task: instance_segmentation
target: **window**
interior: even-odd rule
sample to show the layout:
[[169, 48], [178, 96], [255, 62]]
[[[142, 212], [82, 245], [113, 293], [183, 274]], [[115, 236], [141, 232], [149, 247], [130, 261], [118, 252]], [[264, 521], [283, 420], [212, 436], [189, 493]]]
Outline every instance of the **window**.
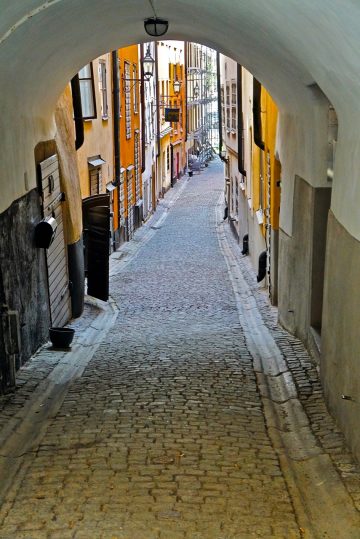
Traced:
[[231, 85], [231, 105], [232, 109], [231, 112], [231, 127], [232, 131], [236, 131], [237, 125], [237, 106], [236, 108], [237, 102], [237, 87], [236, 82], [233, 81]]
[[101, 97], [101, 114], [103, 119], [108, 118], [108, 105], [107, 94], [106, 63], [104, 60], [99, 60], [99, 64], [98, 68], [99, 72], [99, 86]]
[[231, 87], [231, 102], [232, 106], [236, 106], [237, 101], [236, 92], [237, 86], [235, 82], [232, 82]]
[[134, 153], [135, 175], [135, 189], [136, 201], [140, 200], [141, 196], [140, 173], [140, 139], [139, 130], [135, 131], [134, 148]]
[[127, 183], [127, 190], [128, 210], [128, 214], [129, 214], [133, 199], [133, 172], [134, 174], [133, 166], [131, 166], [127, 168], [127, 179], [126, 177]]
[[151, 110], [150, 103], [147, 103], [146, 106], [146, 112], [145, 119], [146, 117], [145, 124], [145, 143], [147, 146], [150, 142], [151, 136], [152, 123], [151, 125]]
[[230, 86], [228, 82], [226, 85], [226, 126], [227, 130], [230, 130]]
[[259, 166], [260, 170], [259, 177], [259, 208], [262, 209], [264, 208], [264, 161], [263, 163], [264, 156], [262, 151], [260, 151], [259, 154]]
[[221, 117], [222, 122], [222, 126], [225, 127], [225, 107], [224, 102], [225, 104], [224, 89], [224, 85], [221, 85], [221, 113], [222, 119]]
[[120, 176], [119, 197], [119, 208], [120, 214], [121, 224], [123, 227], [125, 223], [124, 221], [125, 201], [125, 190], [124, 186], [125, 182], [125, 169], [121, 168], [120, 172]]
[[230, 107], [227, 107], [226, 110], [226, 126], [227, 130], [230, 130]]
[[125, 111], [126, 133], [126, 139], [131, 139], [131, 106], [130, 83], [130, 64], [127, 62], [124, 63], [125, 77]]
[[102, 179], [101, 168], [99, 167], [97, 168], [92, 169], [89, 171], [90, 181], [90, 196], [96, 195], [100, 193], [102, 189]]
[[231, 127], [232, 131], [236, 131], [237, 119], [237, 112], [236, 107], [232, 107], [231, 112]]
[[138, 111], [138, 83], [136, 79], [138, 78], [137, 69], [137, 65], [134, 64], [133, 67], [133, 77], [134, 81], [133, 88], [133, 102], [134, 112], [137, 113]]
[[226, 85], [226, 105], [229, 106], [230, 106], [230, 86], [228, 82]]
[[92, 63], [89, 63], [80, 70], [78, 74], [79, 80], [81, 99], [82, 111], [83, 119], [92, 119], [96, 118], [96, 109], [94, 88], [93, 71]]
[[167, 150], [167, 154], [166, 152], [167, 160], [167, 170], [171, 169], [170, 168], [170, 148], [168, 145]]

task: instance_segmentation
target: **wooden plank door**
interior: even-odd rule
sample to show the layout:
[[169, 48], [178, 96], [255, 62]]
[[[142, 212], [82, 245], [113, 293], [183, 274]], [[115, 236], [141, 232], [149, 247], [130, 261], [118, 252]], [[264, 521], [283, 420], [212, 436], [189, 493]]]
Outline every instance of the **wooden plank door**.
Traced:
[[39, 164], [42, 201], [44, 218], [52, 216], [56, 219], [58, 225], [54, 239], [50, 246], [46, 251], [46, 256], [48, 275], [49, 299], [50, 306], [51, 322], [53, 327], [62, 327], [71, 317], [71, 307], [67, 255], [64, 233], [62, 207], [62, 203], [64, 198], [60, 188], [60, 180], [59, 167], [57, 155], [53, 155]]

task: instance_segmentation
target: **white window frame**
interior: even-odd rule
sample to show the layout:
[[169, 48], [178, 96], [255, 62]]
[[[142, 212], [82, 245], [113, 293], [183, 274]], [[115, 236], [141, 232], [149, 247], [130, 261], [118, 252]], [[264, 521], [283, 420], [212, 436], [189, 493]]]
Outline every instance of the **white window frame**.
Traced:
[[138, 69], [137, 64], [133, 64], [132, 68], [134, 84], [133, 85], [133, 107], [134, 113], [138, 113], [139, 106], [138, 93], [138, 81], [135, 79], [138, 79]]
[[126, 137], [127, 140], [131, 138], [132, 132], [132, 121], [131, 104], [131, 100], [130, 67], [130, 63], [126, 61], [124, 63], [125, 83], [124, 87], [125, 93], [125, 115]]
[[94, 85], [93, 66], [92, 61], [90, 63], [84, 66], [78, 73], [80, 92], [81, 98], [82, 114], [83, 120], [94, 119], [97, 117], [96, 109], [96, 105]]
[[99, 77], [99, 87], [101, 98], [101, 114], [103, 119], [108, 119], [108, 107], [107, 84], [107, 70], [106, 61], [100, 58], [98, 67]]

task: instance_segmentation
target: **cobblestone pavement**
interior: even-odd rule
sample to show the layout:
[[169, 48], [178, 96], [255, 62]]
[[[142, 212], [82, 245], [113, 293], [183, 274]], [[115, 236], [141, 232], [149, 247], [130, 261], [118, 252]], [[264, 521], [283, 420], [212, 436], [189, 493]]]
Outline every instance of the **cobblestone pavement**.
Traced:
[[301, 341], [281, 328], [277, 322], [277, 309], [270, 306], [266, 292], [256, 282], [252, 277], [252, 270], [249, 261], [246, 257], [239, 257], [239, 264], [254, 296], [265, 323], [270, 330], [279, 348], [285, 357], [295, 383], [298, 397], [308, 417], [311, 428], [320, 446], [330, 457], [358, 511], [360, 511], [360, 465], [356, 463], [345, 441], [344, 436], [327, 410], [317, 368], [314, 362], [310, 359], [309, 355]]
[[[133, 256], [116, 262], [111, 284], [112, 295], [120, 311], [113, 328], [103, 340], [80, 378], [73, 381], [57, 414], [50, 420], [41, 442], [23, 457], [19, 471], [0, 511], [0, 539], [263, 539], [300, 539], [305, 531], [297, 521], [292, 500], [268, 431], [257, 376], [238, 313], [224, 257], [219, 247], [214, 209], [223, 188], [219, 163], [212, 163], [207, 171], [187, 182], [167, 215], [152, 231]], [[318, 407], [316, 370], [309, 366], [303, 350], [276, 327], [272, 312], [267, 314], [263, 293], [254, 288], [259, 307], [279, 342], [295, 351], [291, 358], [299, 374], [299, 387], [305, 387], [304, 399]], [[342, 447], [344, 473], [355, 473], [350, 455]], [[322, 417], [316, 415], [320, 430], [331, 446], [321, 420], [328, 421], [320, 401]], [[310, 386], [302, 384], [304, 372], [310, 380]]]
[[[13, 419], [23, 408], [33, 394], [46, 379], [62, 359], [66, 356], [67, 352], [63, 352], [57, 351], [55, 354], [49, 342], [43, 345], [28, 363], [23, 366], [17, 373], [16, 380], [16, 391], [0, 396], [0, 431], [7, 426], [9, 419]], [[99, 313], [99, 309], [90, 297], [85, 301], [84, 312], [81, 318], [72, 321], [68, 326], [75, 329], [78, 332], [86, 330], [97, 317]], [[77, 337], [75, 335], [75, 342]]]

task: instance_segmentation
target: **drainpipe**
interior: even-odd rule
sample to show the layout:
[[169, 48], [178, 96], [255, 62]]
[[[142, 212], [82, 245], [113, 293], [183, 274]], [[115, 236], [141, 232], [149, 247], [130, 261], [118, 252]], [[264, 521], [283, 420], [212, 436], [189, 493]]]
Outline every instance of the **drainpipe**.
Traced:
[[184, 81], [185, 85], [184, 92], [184, 100], [186, 113], [183, 117], [183, 121], [185, 121], [185, 127], [184, 125], [185, 135], [185, 142], [187, 142], [188, 128], [188, 117], [187, 96], [187, 64], [188, 66], [187, 59], [187, 55], [188, 43], [186, 40], [184, 43], [184, 53], [185, 51], [184, 58]]
[[144, 54], [144, 44], [140, 44], [140, 52], [141, 74], [140, 94], [141, 106], [141, 134], [142, 142], [141, 155], [142, 161], [141, 172], [144, 173], [145, 171], [145, 124], [146, 120], [145, 115], [145, 91], [144, 70], [143, 66]]
[[82, 110], [81, 99], [80, 86], [78, 74], [76, 74], [71, 80], [72, 99], [74, 115], [75, 129], [75, 149], [77, 150], [83, 145], [84, 141], [84, 130]]
[[174, 164], [173, 162], [174, 158], [173, 145], [171, 142], [170, 147], [170, 169], [171, 183], [171, 187], [175, 186], [174, 185]]
[[117, 186], [118, 200], [118, 230], [120, 235], [121, 212], [120, 199], [120, 172], [121, 168], [120, 161], [120, 90], [119, 67], [119, 62], [118, 51], [115, 49], [112, 53], [112, 70], [113, 92], [113, 129], [114, 151], [114, 166], [115, 176], [113, 184]]
[[221, 93], [220, 72], [220, 54], [218, 51], [216, 54], [216, 58], [217, 80], [218, 102], [218, 110], [219, 132], [219, 154], [221, 154], [223, 144], [222, 133], [222, 116], [221, 97]]
[[156, 173], [155, 190], [156, 190], [155, 197], [156, 201], [158, 197], [159, 175], [161, 173], [161, 169], [159, 173], [160, 148], [160, 107], [159, 90], [158, 67], [158, 42], [155, 42], [154, 47], [155, 45], [155, 68], [156, 72], [155, 83], [155, 88], [156, 110], [156, 131], [157, 129], [156, 138], [157, 142], [156, 157]]
[[158, 42], [155, 42], [155, 55], [156, 83], [156, 89], [155, 87], [156, 95], [156, 110], [157, 132], [157, 150], [156, 157], [158, 158], [160, 154], [160, 108], [159, 97], [158, 64]]
[[243, 120], [242, 97], [242, 66], [239, 64], [237, 64], [237, 81], [238, 99], [237, 116], [238, 134], [237, 132], [238, 138], [238, 169], [240, 173], [244, 176], [246, 176], [246, 172], [244, 169], [243, 141]]
[[[114, 147], [115, 182], [116, 186], [119, 186], [120, 182], [120, 124], [119, 126], [120, 118], [120, 92], [119, 69], [119, 64], [118, 51], [112, 51], [112, 68], [113, 90], [113, 125]], [[119, 213], [119, 220], [120, 218], [120, 211]]]

